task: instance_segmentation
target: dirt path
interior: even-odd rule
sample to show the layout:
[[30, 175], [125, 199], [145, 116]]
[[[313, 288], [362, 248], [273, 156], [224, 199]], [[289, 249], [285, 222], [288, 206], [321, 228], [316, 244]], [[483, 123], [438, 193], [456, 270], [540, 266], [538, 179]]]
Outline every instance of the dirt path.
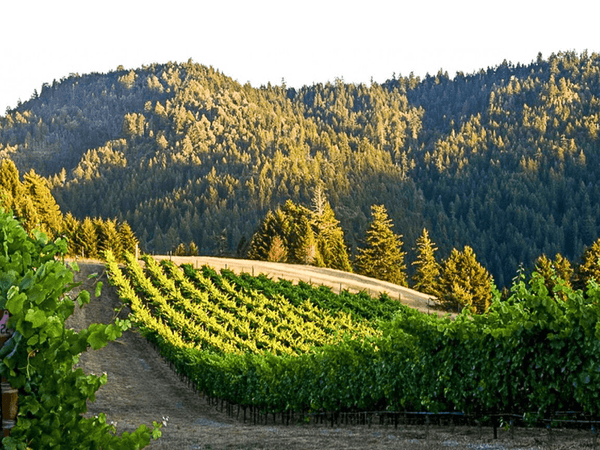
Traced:
[[[142, 423], [151, 426], [153, 420], [161, 421], [164, 416], [169, 418], [161, 439], [150, 444], [149, 449], [189, 450], [194, 449], [383, 449], [415, 449], [426, 448], [485, 449], [546, 448], [547, 437], [544, 431], [518, 429], [513, 439], [508, 432], [501, 431], [499, 440], [492, 441], [491, 429], [478, 430], [471, 427], [448, 428], [435, 426], [427, 430], [422, 426], [379, 427], [349, 426], [331, 428], [325, 425], [289, 425], [273, 424], [271, 420], [265, 425], [248, 425], [229, 417], [208, 404], [199, 394], [195, 393], [173, 373], [154, 348], [134, 330], [129, 330], [120, 339], [97, 351], [90, 350], [82, 355], [79, 365], [87, 373], [107, 373], [109, 382], [98, 391], [95, 403], [89, 403], [88, 415], [106, 412], [108, 421], [117, 422], [117, 432], [132, 431]], [[113, 288], [107, 284], [106, 276], [101, 276], [104, 283], [102, 295], [80, 310], [77, 306], [74, 314], [66, 324], [77, 330], [96, 322], [108, 323], [115, 316], [114, 309], [120, 307], [120, 301]], [[552, 436], [554, 449], [568, 449], [591, 448], [591, 433], [557, 430]], [[86, 282], [83, 287], [93, 293], [94, 289], [87, 277], [91, 272], [104, 273], [103, 265], [95, 263], [81, 264], [77, 278]], [[119, 317], [125, 317], [128, 312], [123, 310]]]

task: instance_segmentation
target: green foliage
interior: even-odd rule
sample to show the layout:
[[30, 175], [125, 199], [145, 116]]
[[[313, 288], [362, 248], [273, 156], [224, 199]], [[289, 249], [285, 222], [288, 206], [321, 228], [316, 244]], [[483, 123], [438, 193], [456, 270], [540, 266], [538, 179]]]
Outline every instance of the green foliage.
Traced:
[[21, 183], [18, 170], [11, 160], [3, 159], [0, 168], [0, 206], [14, 214], [21, 219], [24, 227], [29, 232], [38, 229], [52, 237], [58, 233], [62, 225], [63, 216], [48, 187], [46, 180], [40, 176], [32, 169], [25, 175], [23, 184]]
[[[161, 353], [171, 360], [178, 371], [190, 378], [205, 393], [246, 407], [253, 406], [264, 412], [275, 413], [292, 410], [300, 413], [373, 410], [460, 411], [480, 417], [493, 413], [526, 414], [548, 419], [560, 411], [581, 411], [590, 415], [599, 415], [600, 354], [600, 312], [596, 306], [600, 298], [600, 286], [592, 280], [585, 291], [574, 290], [557, 278], [556, 290], [566, 295], [567, 301], [557, 300], [548, 293], [543, 276], [534, 272], [528, 282], [522, 277], [515, 280], [508, 300], [501, 301], [497, 290], [491, 305], [485, 314], [473, 315], [466, 309], [453, 320], [424, 314], [401, 305], [391, 321], [379, 323], [384, 335], [359, 340], [349, 339], [296, 356], [264, 354], [230, 354], [180, 347], [155, 331], [146, 328], [145, 335], [161, 348]], [[203, 272], [225, 287], [231, 279], [233, 292], [252, 291], [255, 286], [264, 286], [264, 291], [286, 287], [250, 277], [236, 277], [224, 270], [221, 278], [206, 267]]]
[[373, 205], [371, 208], [371, 222], [366, 232], [365, 246], [359, 249], [355, 264], [358, 273], [400, 285], [407, 286], [406, 271], [406, 266], [404, 262], [405, 253], [402, 250], [402, 237], [395, 234], [392, 230], [393, 225], [391, 220], [388, 216], [387, 211], [383, 205]]
[[23, 186], [25, 193], [32, 200], [34, 207], [38, 213], [40, 223], [35, 225], [50, 236], [55, 236], [61, 228], [63, 217], [59, 207], [49, 189], [46, 180], [40, 176], [33, 170], [25, 174]]
[[105, 220], [98, 218], [92, 220], [88, 218], [81, 223], [69, 212], [64, 218], [59, 207], [49, 189], [47, 181], [31, 169], [25, 176], [22, 184], [19, 178], [19, 171], [11, 160], [5, 158], [0, 165], [0, 207], [12, 212], [20, 221], [25, 230], [31, 234], [36, 230], [43, 232], [51, 237], [62, 236], [66, 238], [68, 243], [67, 253], [72, 256], [83, 256], [96, 259], [100, 253], [108, 249], [113, 250], [121, 259], [124, 251], [134, 252], [139, 242], [127, 222], [117, 225], [116, 219], [109, 219]]
[[297, 243], [294, 250], [294, 261], [304, 264], [315, 264], [317, 261], [321, 263], [320, 258], [321, 256], [318, 252], [317, 244], [313, 228], [307, 215], [302, 215], [296, 224], [294, 232], [294, 237]]
[[187, 252], [186, 251], [185, 244], [181, 243], [174, 249], [173, 254], [175, 256], [185, 256]]
[[455, 308], [466, 309], [473, 312], [484, 313], [490, 305], [492, 298], [492, 285], [493, 281], [488, 271], [476, 260], [476, 256], [471, 247], [465, 246], [462, 252], [454, 249], [448, 259], [444, 262], [440, 282], [440, 291], [442, 295], [441, 301], [449, 308]]
[[[125, 252], [127, 252], [135, 254], [137, 248], [139, 248], [139, 241], [132, 230], [129, 224], [125, 220], [118, 226], [118, 230], [119, 240], [120, 246], [116, 246], [113, 250], [114, 253], [115, 249], [122, 248], [122, 253], [117, 255], [121, 260]], [[191, 246], [193, 243], [189, 245]]]
[[582, 263], [577, 267], [576, 282], [576, 286], [580, 288], [584, 287], [589, 281], [593, 279], [600, 283], [600, 239], [598, 239], [589, 247], [585, 251], [582, 257]]
[[253, 259], [303, 264], [309, 264], [342, 270], [351, 271], [349, 258], [344, 240], [344, 234], [335, 215], [328, 202], [324, 199], [319, 208], [312, 211], [287, 199], [285, 204], [274, 212], [269, 211], [263, 220], [259, 228], [253, 236], [249, 247], [248, 258]]
[[121, 240], [121, 236], [119, 232], [116, 220], [103, 220], [97, 218], [93, 220], [93, 225], [95, 226], [97, 239], [97, 254], [102, 255], [106, 250], [110, 250], [117, 255], [123, 255], [123, 250]]
[[[175, 256], [198, 256], [198, 248], [196, 244], [192, 240], [187, 247], [184, 243], [180, 243], [171, 253]], [[131, 250], [127, 250], [131, 253]]]
[[306, 301], [310, 302], [321, 309], [331, 312], [340, 311], [351, 315], [355, 321], [367, 321], [374, 324], [380, 321], [390, 321], [396, 313], [403, 310], [404, 306], [396, 300], [392, 300], [389, 296], [383, 294], [377, 299], [372, 298], [365, 292], [354, 294], [346, 291], [336, 294], [326, 286], [315, 287], [305, 282], [300, 282], [296, 285], [287, 280], [274, 281], [262, 274], [256, 277], [246, 274], [237, 275], [226, 269], [222, 269], [220, 275], [204, 266], [203, 272], [206, 276], [210, 276], [215, 284], [220, 284], [219, 277], [225, 278], [239, 290], [248, 293], [254, 290], [273, 300], [281, 296], [295, 306], [299, 306]]
[[307, 353], [312, 347], [340, 342], [346, 335], [358, 340], [378, 333], [373, 327], [361, 321], [355, 323], [351, 316], [340, 310], [330, 312], [316, 307], [309, 301], [296, 306], [279, 297], [268, 298], [255, 290], [247, 292], [237, 289], [227, 279], [208, 277], [186, 264], [182, 270], [166, 259], [159, 265], [151, 256], [143, 255], [145, 270], [131, 254], [126, 254], [126, 276], [122, 274], [111, 252], [105, 252], [111, 280], [125, 300], [131, 303], [136, 322], [144, 329], [159, 335], [173, 345], [183, 348], [223, 353], [269, 353], [278, 355]]
[[[350, 248], [356, 248], [368, 223], [370, 204], [384, 203], [399, 233], [412, 248], [425, 226], [439, 249], [440, 260], [448, 257], [453, 249], [470, 244], [500, 287], [509, 284], [521, 262], [530, 269], [540, 254], [560, 254], [574, 262], [600, 235], [600, 156], [598, 144], [600, 124], [600, 56], [596, 53], [561, 52], [520, 66], [506, 62], [469, 74], [459, 73], [452, 79], [443, 72], [421, 78], [410, 75], [368, 85], [338, 81], [292, 89], [274, 85], [259, 88], [243, 85], [212, 68], [190, 63], [153, 64], [133, 70], [68, 77], [45, 85], [39, 96], [0, 116], [0, 159], [11, 158], [24, 174], [32, 168], [48, 179], [58, 204], [78, 217], [116, 217], [129, 223], [146, 250], [165, 253], [181, 242], [195, 241], [204, 254], [234, 254], [242, 236], [251, 236], [269, 210], [274, 211], [288, 199], [297, 204], [309, 204], [317, 184], [326, 192]], [[22, 205], [33, 220], [32, 205]]]
[[[566, 285], [572, 287], [571, 280], [574, 272], [569, 261], [559, 253], [556, 256], [554, 261], [550, 260], [546, 255], [542, 255], [536, 260], [535, 267], [535, 271], [543, 277], [545, 281], [545, 285], [549, 293], [554, 293], [556, 287], [559, 286]], [[558, 277], [561, 281], [560, 283], [556, 282]], [[562, 300], [566, 300], [564, 296]]]
[[97, 228], [89, 217], [86, 217], [81, 224], [77, 234], [77, 243], [80, 250], [81, 248], [81, 256], [85, 258], [99, 258], [98, 249], [98, 239]]
[[312, 211], [312, 222], [316, 232], [317, 247], [318, 253], [320, 259], [317, 264], [326, 267], [351, 272], [352, 268], [343, 231], [329, 202], [326, 199], [320, 206]]
[[440, 295], [439, 288], [439, 280], [441, 268], [435, 257], [435, 253], [438, 249], [430, 239], [427, 229], [424, 228], [422, 234], [416, 241], [417, 250], [417, 255], [416, 260], [411, 264], [416, 266], [416, 270], [412, 278], [413, 286], [414, 289], [424, 293], [430, 294], [436, 297]]
[[0, 373], [11, 385], [19, 390], [19, 410], [16, 424], [11, 430], [10, 436], [1, 440], [5, 449], [41, 448], [98, 449], [120, 449], [141, 448], [160, 435], [157, 423], [153, 432], [143, 424], [134, 433], [116, 436], [114, 427], [106, 423], [105, 414], [86, 419], [81, 415], [87, 411], [87, 399], [94, 400], [96, 390], [108, 381], [106, 376], [85, 375], [81, 369], [73, 369], [80, 354], [88, 348], [98, 349], [120, 336], [130, 325], [129, 321], [116, 320], [114, 324], [93, 324], [79, 332], [65, 328], [65, 320], [73, 313], [76, 301], [81, 306], [90, 301], [90, 294], [82, 290], [74, 300], [67, 295], [73, 287], [73, 270], [77, 270], [76, 263], [68, 267], [59, 259], [67, 250], [66, 242], [62, 238], [50, 243], [45, 234], [35, 230], [31, 238], [18, 222], [0, 209], [0, 309], [7, 309], [10, 314], [8, 325], [15, 332], [0, 350]]

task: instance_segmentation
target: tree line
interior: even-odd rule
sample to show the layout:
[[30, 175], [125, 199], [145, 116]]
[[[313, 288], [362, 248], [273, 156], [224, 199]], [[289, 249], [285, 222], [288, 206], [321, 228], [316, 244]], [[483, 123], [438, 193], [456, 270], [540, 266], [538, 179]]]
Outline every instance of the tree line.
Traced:
[[[314, 265], [357, 273], [415, 289], [431, 295], [446, 309], [459, 311], [466, 308], [475, 313], [484, 313], [490, 305], [493, 290], [497, 288], [491, 275], [478, 261], [472, 248], [465, 245], [462, 251], [454, 249], [448, 257], [440, 263], [436, 254], [438, 249], [425, 227], [416, 242], [412, 277], [407, 274], [403, 237], [393, 231], [393, 224], [384, 205], [372, 205], [369, 223], [355, 257], [350, 254], [344, 232], [329, 203], [321, 185], [315, 189], [310, 207], [297, 204], [290, 200], [275, 210], [268, 212], [249, 242], [238, 247], [238, 256], [267, 261]], [[99, 259], [107, 249], [122, 261], [126, 252], [135, 253], [139, 248], [139, 242], [128, 223], [118, 223], [116, 219], [86, 218], [82, 221], [77, 220], [70, 212], [63, 216], [44, 179], [31, 170], [21, 182], [18, 170], [12, 161], [4, 160], [0, 165], [0, 208], [14, 213], [28, 233], [43, 232], [50, 238], [66, 237], [68, 256]], [[562, 285], [583, 290], [591, 279], [600, 279], [600, 238], [581, 255], [581, 264], [574, 266], [559, 253], [552, 259], [543, 254], [536, 259], [535, 271], [543, 277], [548, 291], [558, 299], [568, 300], [561, 292]], [[198, 246], [193, 241], [186, 245], [180, 242], [172, 252], [176, 255], [198, 255]]]
[[0, 208], [7, 212], [11, 211], [28, 233], [40, 232], [45, 234], [51, 240], [61, 237], [67, 238], [67, 256], [97, 259], [102, 259], [102, 255], [105, 250], [110, 250], [121, 260], [125, 252], [135, 253], [139, 242], [128, 223], [124, 222], [119, 223], [116, 219], [107, 219], [86, 217], [82, 220], [76, 219], [70, 212], [63, 215], [50, 190], [47, 181], [36, 173], [33, 169], [24, 176], [22, 181], [18, 170], [11, 160], [5, 159], [0, 164]]
[[[438, 249], [425, 227], [415, 243], [415, 260], [410, 264], [415, 267], [410, 277], [407, 272], [403, 236], [393, 231], [393, 224], [384, 205], [372, 205], [369, 223], [355, 257], [351, 259], [343, 231], [320, 187], [315, 192], [311, 207], [296, 204], [290, 200], [275, 210], [267, 213], [243, 254], [237, 255], [253, 259], [277, 262], [314, 265], [352, 272], [415, 289], [432, 296], [438, 304], [448, 310], [460, 311], [466, 309], [474, 313], [483, 313], [491, 306], [493, 291], [498, 289], [490, 272], [479, 262], [473, 248], [467, 245], [461, 250], [454, 248], [448, 257], [440, 262], [436, 253]], [[536, 259], [534, 269], [544, 280], [547, 292], [555, 298], [564, 301], [568, 300], [562, 292], [562, 286], [583, 290], [591, 279], [600, 280], [600, 238], [581, 254], [581, 264], [574, 266], [558, 252], [553, 259], [543, 254]], [[505, 288], [504, 297], [508, 297], [509, 293]]]

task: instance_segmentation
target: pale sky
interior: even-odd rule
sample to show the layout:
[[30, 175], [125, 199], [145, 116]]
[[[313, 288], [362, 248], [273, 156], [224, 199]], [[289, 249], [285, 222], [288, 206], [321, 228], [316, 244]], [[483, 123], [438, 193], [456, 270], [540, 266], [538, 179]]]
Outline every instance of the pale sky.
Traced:
[[552, 53], [570, 50], [600, 52], [599, 3], [594, 0], [549, 1], [545, 0], [505, 0], [492, 2], [484, 0], [292, 0], [105, 0], [94, 2], [74, 0], [0, 0], [0, 115], [4, 115], [6, 107], [16, 107], [18, 99], [25, 101], [46, 82], [51, 83], [73, 73], [108, 72], [122, 65], [128, 69], [155, 63], [192, 61], [213, 67], [242, 83], [249, 82], [256, 87], [267, 83], [280, 84], [283, 78], [289, 88], [343, 78], [346, 82], [382, 82], [397, 74], [434, 75], [441, 68], [453, 77], [458, 70], [466, 74], [507, 62], [529, 64], [540, 51], [545, 59]]

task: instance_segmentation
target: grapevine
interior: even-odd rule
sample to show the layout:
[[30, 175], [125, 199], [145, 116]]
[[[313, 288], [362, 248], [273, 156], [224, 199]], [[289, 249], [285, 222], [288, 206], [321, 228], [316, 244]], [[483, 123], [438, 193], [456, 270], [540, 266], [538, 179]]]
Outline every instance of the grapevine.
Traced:
[[78, 332], [65, 328], [65, 321], [73, 312], [77, 304], [81, 307], [90, 301], [90, 293], [82, 290], [74, 300], [68, 294], [74, 286], [72, 273], [78, 269], [76, 264], [67, 265], [60, 259], [68, 247], [63, 238], [50, 243], [44, 234], [36, 231], [31, 238], [13, 216], [0, 211], [0, 308], [10, 312], [8, 326], [14, 330], [11, 338], [0, 350], [0, 373], [11, 385], [19, 390], [19, 408], [16, 424], [2, 441], [5, 449], [52, 448], [87, 449], [94, 448], [117, 449], [141, 448], [160, 436], [160, 425], [155, 421], [153, 431], [142, 424], [135, 432], [116, 435], [114, 426], [106, 423], [106, 416], [102, 414], [92, 418], [84, 418], [88, 399], [94, 400], [97, 389], [107, 382], [107, 376], [85, 375], [82, 370], [73, 367], [82, 352], [88, 348], [99, 349], [120, 336], [130, 325], [129, 321], [116, 319], [114, 324], [94, 324]]

